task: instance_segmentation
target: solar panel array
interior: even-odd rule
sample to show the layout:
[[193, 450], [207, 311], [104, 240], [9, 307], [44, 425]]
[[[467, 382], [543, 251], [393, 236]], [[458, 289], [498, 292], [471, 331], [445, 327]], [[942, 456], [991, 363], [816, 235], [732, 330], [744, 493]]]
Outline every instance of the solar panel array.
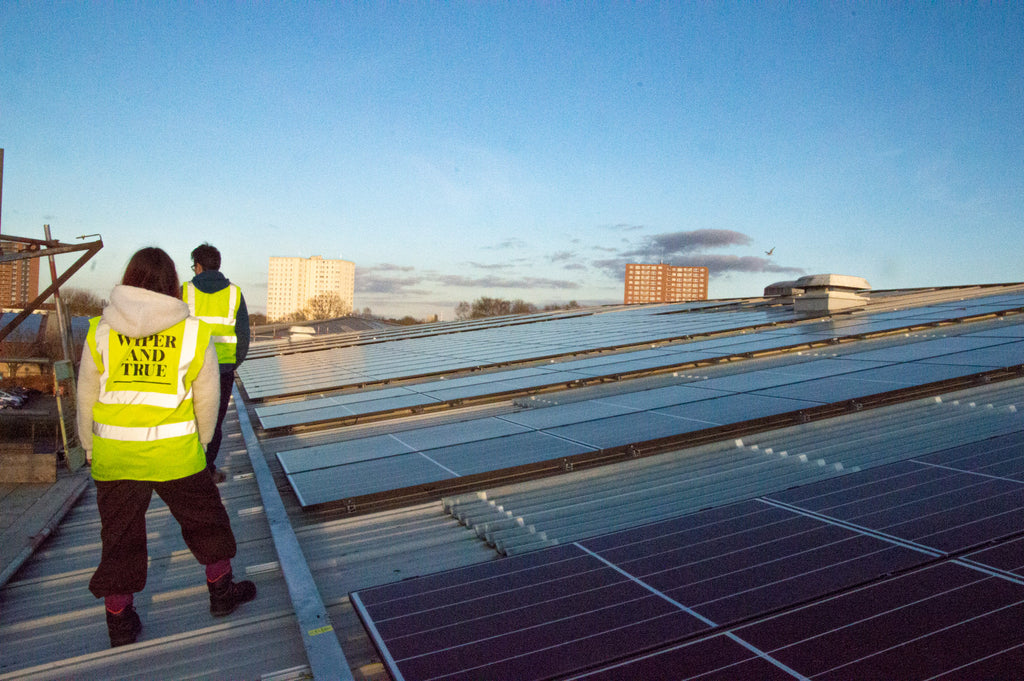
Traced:
[[1024, 613], [1024, 434], [1020, 432], [706, 511], [506, 559], [355, 592], [351, 598], [395, 680], [500, 679], [682, 679], [1016, 678], [1024, 666], [1024, 642], [1019, 624]]
[[[663, 314], [664, 308], [622, 311], [534, 325], [529, 329], [490, 328], [488, 337], [472, 336], [462, 339], [462, 354], [473, 357], [474, 368], [553, 356], [549, 364], [425, 380], [413, 384], [324, 396], [258, 407], [255, 412], [264, 430], [349, 420], [396, 411], [459, 403], [484, 396], [498, 396], [582, 384], [604, 377], [620, 376], [701, 362], [714, 358], [733, 357], [828, 341], [832, 339], [885, 331], [965, 315], [974, 315], [1009, 305], [1024, 306], [1024, 297], [1003, 296], [972, 301], [969, 306], [960, 302], [895, 313], [889, 312], [774, 328], [765, 325], [794, 319], [776, 310], [690, 314]], [[259, 368], [246, 361], [243, 376], [249, 396], [271, 397], [276, 386], [294, 390], [300, 376], [305, 390], [313, 392], [369, 384], [384, 384], [413, 376], [433, 375], [449, 371], [457, 374], [468, 365], [462, 357], [443, 360], [422, 344], [404, 343], [363, 346], [265, 360]], [[698, 339], [689, 342], [575, 359], [557, 359], [562, 355], [676, 337], [701, 335], [737, 327], [748, 332], [722, 337]], [[575, 339], [571, 351], [564, 344], [540, 343], [564, 334]], [[452, 336], [430, 338], [430, 344], [450, 343], [452, 355], [458, 350]], [[474, 354], [482, 346], [499, 355]], [[588, 334], [566, 324], [587, 326]], [[533, 341], [514, 335], [527, 332]], [[509, 347], [519, 344], [514, 354]]]
[[795, 319], [794, 314], [781, 308], [770, 308], [734, 311], [683, 313], [687, 305], [619, 308], [615, 311], [582, 316], [537, 319], [530, 323], [496, 324], [461, 332], [399, 338], [385, 342], [355, 345], [248, 360], [238, 368], [249, 399], [257, 400], [425, 376], [504, 365], [550, 357], [566, 357], [574, 354], [730, 329], [740, 329]]
[[938, 338], [893, 348], [843, 355], [808, 355], [799, 363], [699, 381], [684, 382], [657, 388], [506, 414], [281, 452], [276, 454], [301, 504], [305, 507], [335, 502], [351, 504], [360, 497], [411, 487], [437, 485], [464, 477], [566, 459], [573, 456], [690, 434], [721, 426], [810, 409], [829, 404], [1024, 364], [1024, 325], [1006, 322], [1002, 326], [975, 333]]

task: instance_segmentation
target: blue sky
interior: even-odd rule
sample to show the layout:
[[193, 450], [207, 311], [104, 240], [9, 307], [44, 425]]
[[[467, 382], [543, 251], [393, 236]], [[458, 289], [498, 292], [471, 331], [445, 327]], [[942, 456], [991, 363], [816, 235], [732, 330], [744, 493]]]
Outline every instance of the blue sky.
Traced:
[[222, 249], [224, 273], [243, 287], [251, 310], [264, 311], [269, 256], [323, 256], [356, 262], [356, 306], [379, 314], [453, 317], [456, 303], [488, 296], [544, 303], [620, 303], [626, 261], [710, 266], [710, 298], [759, 295], [767, 284], [808, 274], [835, 273], [863, 276], [875, 289], [1021, 281], [1024, 207], [1024, 3], [434, 3], [61, 3], [6, 0], [0, 9], [0, 148], [5, 148], [2, 233], [41, 238], [44, 223], [61, 242], [100, 233], [106, 246], [69, 284], [106, 296], [135, 249], [155, 244], [170, 252], [186, 277], [192, 247], [207, 240]]

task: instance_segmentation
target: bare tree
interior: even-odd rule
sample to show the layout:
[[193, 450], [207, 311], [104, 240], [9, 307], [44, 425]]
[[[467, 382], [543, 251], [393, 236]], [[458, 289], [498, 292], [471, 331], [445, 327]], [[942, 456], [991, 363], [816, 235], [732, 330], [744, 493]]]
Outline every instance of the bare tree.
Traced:
[[307, 320], [320, 320], [336, 318], [349, 314], [351, 309], [342, 299], [337, 293], [320, 293], [309, 300], [302, 312]]
[[510, 311], [513, 314], [525, 314], [537, 312], [537, 308], [534, 304], [525, 302], [521, 299], [517, 299], [511, 302]]
[[92, 293], [81, 289], [73, 288], [62, 288], [60, 291], [60, 297], [71, 316], [87, 316], [91, 317], [100, 315], [104, 307], [108, 306], [108, 302]]
[[[513, 314], [527, 314], [537, 312], [539, 308], [535, 305], [520, 299], [512, 301], [496, 298], [482, 297], [471, 303], [463, 301], [455, 307], [456, 319], [465, 320]], [[553, 311], [563, 309], [575, 309], [581, 306], [574, 300], [566, 304], [550, 304], [543, 307], [543, 311]]]

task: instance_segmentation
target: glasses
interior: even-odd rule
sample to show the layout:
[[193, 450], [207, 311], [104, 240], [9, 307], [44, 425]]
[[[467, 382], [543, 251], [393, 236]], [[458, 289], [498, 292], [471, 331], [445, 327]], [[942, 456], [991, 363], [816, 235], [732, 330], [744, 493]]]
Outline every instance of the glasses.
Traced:
[[195, 272], [198, 265], [197, 264], [193, 264], [191, 267], [192, 271]]

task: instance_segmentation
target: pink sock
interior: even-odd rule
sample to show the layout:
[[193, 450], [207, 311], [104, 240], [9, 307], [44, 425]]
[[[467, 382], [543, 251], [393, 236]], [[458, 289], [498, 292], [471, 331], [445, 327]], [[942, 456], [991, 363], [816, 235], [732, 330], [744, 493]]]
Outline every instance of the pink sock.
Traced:
[[105, 596], [105, 606], [107, 611], [116, 615], [124, 611], [125, 608], [133, 604], [133, 594], [118, 594]]
[[213, 583], [225, 575], [231, 573], [231, 563], [229, 559], [224, 559], [206, 566], [206, 575], [207, 581]]

